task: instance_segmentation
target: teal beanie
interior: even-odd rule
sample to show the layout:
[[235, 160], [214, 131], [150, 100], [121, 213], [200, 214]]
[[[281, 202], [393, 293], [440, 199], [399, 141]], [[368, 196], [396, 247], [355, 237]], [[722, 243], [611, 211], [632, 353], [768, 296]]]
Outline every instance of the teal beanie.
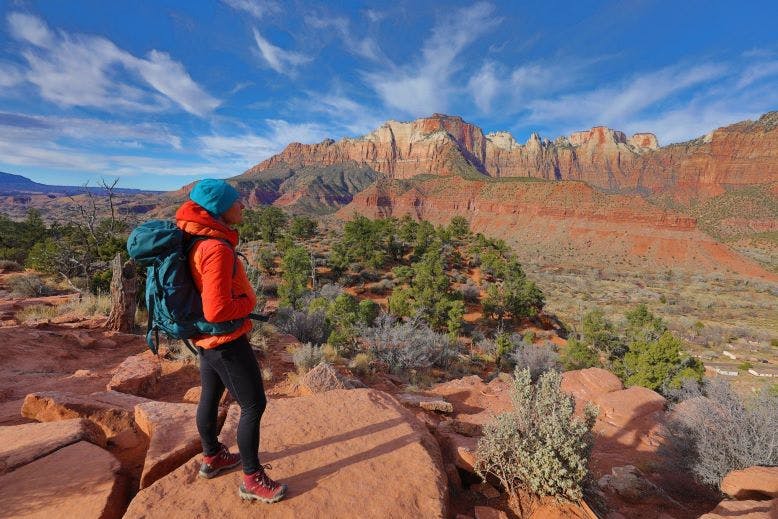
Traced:
[[218, 216], [226, 212], [239, 197], [239, 192], [232, 186], [223, 180], [215, 179], [203, 179], [195, 185], [190, 194], [190, 199], [205, 209], [213, 215]]

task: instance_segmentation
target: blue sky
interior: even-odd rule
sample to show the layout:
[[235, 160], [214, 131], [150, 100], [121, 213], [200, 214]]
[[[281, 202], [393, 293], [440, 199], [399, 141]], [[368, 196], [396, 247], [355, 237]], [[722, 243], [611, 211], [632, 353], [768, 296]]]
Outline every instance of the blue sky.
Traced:
[[452, 2], [416, 1], [374, 2], [283, 2], [271, 0], [215, 0], [207, 1], [121, 0], [21, 1], [0, 1], [0, 171], [22, 174], [42, 183], [75, 184], [120, 176], [119, 186], [172, 189], [198, 178], [235, 176], [294, 141], [308, 143], [364, 135], [388, 119], [407, 120], [437, 112], [459, 115], [488, 131], [508, 130], [522, 143], [533, 130], [550, 138], [601, 124], [628, 132], [653, 131], [663, 145], [696, 137], [714, 128], [778, 109], [778, 8], [774, 1], [700, 1]]

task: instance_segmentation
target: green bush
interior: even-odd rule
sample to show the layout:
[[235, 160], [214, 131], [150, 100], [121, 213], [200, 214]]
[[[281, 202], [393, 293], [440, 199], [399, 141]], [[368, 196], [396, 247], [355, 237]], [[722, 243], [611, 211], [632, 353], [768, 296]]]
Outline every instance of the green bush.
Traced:
[[686, 378], [700, 382], [704, 373], [704, 367], [701, 362], [683, 353], [681, 341], [675, 337], [669, 332], [665, 332], [659, 339], [649, 342], [635, 342], [630, 345], [629, 349], [625, 355], [623, 364], [626, 384], [630, 386], [635, 385], [646, 387], [655, 391], [666, 393], [669, 389], [679, 389]]
[[499, 415], [484, 427], [484, 435], [478, 443], [475, 469], [481, 477], [496, 476], [515, 504], [523, 491], [539, 496], [554, 496], [560, 499], [579, 501], [583, 496], [582, 485], [588, 474], [587, 464], [592, 444], [591, 431], [598, 411], [590, 405], [586, 407], [583, 419], [575, 417], [573, 398], [560, 391], [561, 374], [551, 371], [543, 374], [536, 385], [531, 384], [529, 370], [516, 370], [511, 394], [514, 411]]
[[562, 364], [565, 371], [576, 370], [599, 366], [599, 360], [596, 352], [580, 341], [572, 338], [568, 340], [567, 346], [561, 357]]
[[309, 253], [304, 247], [292, 246], [285, 253], [282, 260], [282, 266], [283, 272], [281, 285], [278, 287], [279, 303], [282, 306], [288, 306], [294, 308], [299, 308], [302, 296], [307, 293], [307, 282], [311, 272], [311, 263]]
[[292, 236], [299, 239], [302, 238], [310, 238], [315, 235], [318, 227], [318, 223], [307, 216], [294, 216], [290, 225], [289, 231]]

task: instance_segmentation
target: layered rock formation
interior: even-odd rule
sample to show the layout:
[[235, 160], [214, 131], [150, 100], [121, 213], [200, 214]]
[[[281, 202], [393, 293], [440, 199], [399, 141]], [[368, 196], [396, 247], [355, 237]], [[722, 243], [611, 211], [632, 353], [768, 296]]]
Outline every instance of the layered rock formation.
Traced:
[[314, 145], [292, 143], [282, 152], [251, 168], [243, 175], [252, 175], [281, 165], [298, 166], [324, 166], [354, 162], [396, 179], [408, 178], [421, 174], [449, 175], [454, 174], [480, 174], [492, 177], [520, 176], [556, 180], [583, 180], [603, 190], [644, 193], [664, 193], [683, 201], [714, 196], [729, 188], [778, 181], [778, 112], [771, 112], [754, 122], [747, 121], [716, 130], [701, 139], [660, 148], [653, 133], [637, 133], [630, 137], [619, 131], [600, 126], [551, 141], [534, 134], [522, 146], [507, 132], [484, 134], [480, 128], [457, 117], [438, 114], [410, 122], [389, 121], [375, 131], [360, 138], [335, 141], [330, 139]]
[[358, 213], [369, 217], [410, 216], [446, 225], [453, 216], [460, 215], [468, 219], [472, 230], [503, 239], [515, 248], [517, 254], [523, 262], [541, 265], [579, 266], [584, 265], [660, 272], [669, 268], [691, 272], [731, 271], [750, 276], [774, 279], [774, 275], [742, 257], [697, 229], [694, 218], [657, 208], [638, 195], [607, 195], [582, 182], [481, 181], [451, 177], [430, 179], [407, 185], [396, 182], [380, 182], [355, 196], [354, 201], [336, 214], [346, 220]]

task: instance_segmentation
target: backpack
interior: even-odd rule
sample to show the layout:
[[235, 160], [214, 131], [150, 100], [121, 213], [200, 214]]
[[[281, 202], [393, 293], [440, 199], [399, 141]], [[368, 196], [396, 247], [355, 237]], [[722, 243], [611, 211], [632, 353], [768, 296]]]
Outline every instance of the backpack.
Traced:
[[[217, 323], [206, 322], [203, 312], [201, 296], [196, 287], [189, 266], [188, 255], [196, 242], [212, 238], [187, 235], [171, 221], [151, 220], [140, 225], [133, 230], [128, 238], [127, 249], [130, 256], [142, 266], [146, 266], [146, 300], [148, 315], [146, 341], [153, 354], [158, 354], [160, 330], [171, 338], [183, 340], [192, 353], [198, 355], [189, 341], [191, 337], [202, 334], [213, 335], [229, 334], [241, 326], [245, 319], [238, 319]], [[225, 240], [219, 240], [228, 244], [235, 254], [234, 276], [237, 267], [238, 256], [232, 244]]]

